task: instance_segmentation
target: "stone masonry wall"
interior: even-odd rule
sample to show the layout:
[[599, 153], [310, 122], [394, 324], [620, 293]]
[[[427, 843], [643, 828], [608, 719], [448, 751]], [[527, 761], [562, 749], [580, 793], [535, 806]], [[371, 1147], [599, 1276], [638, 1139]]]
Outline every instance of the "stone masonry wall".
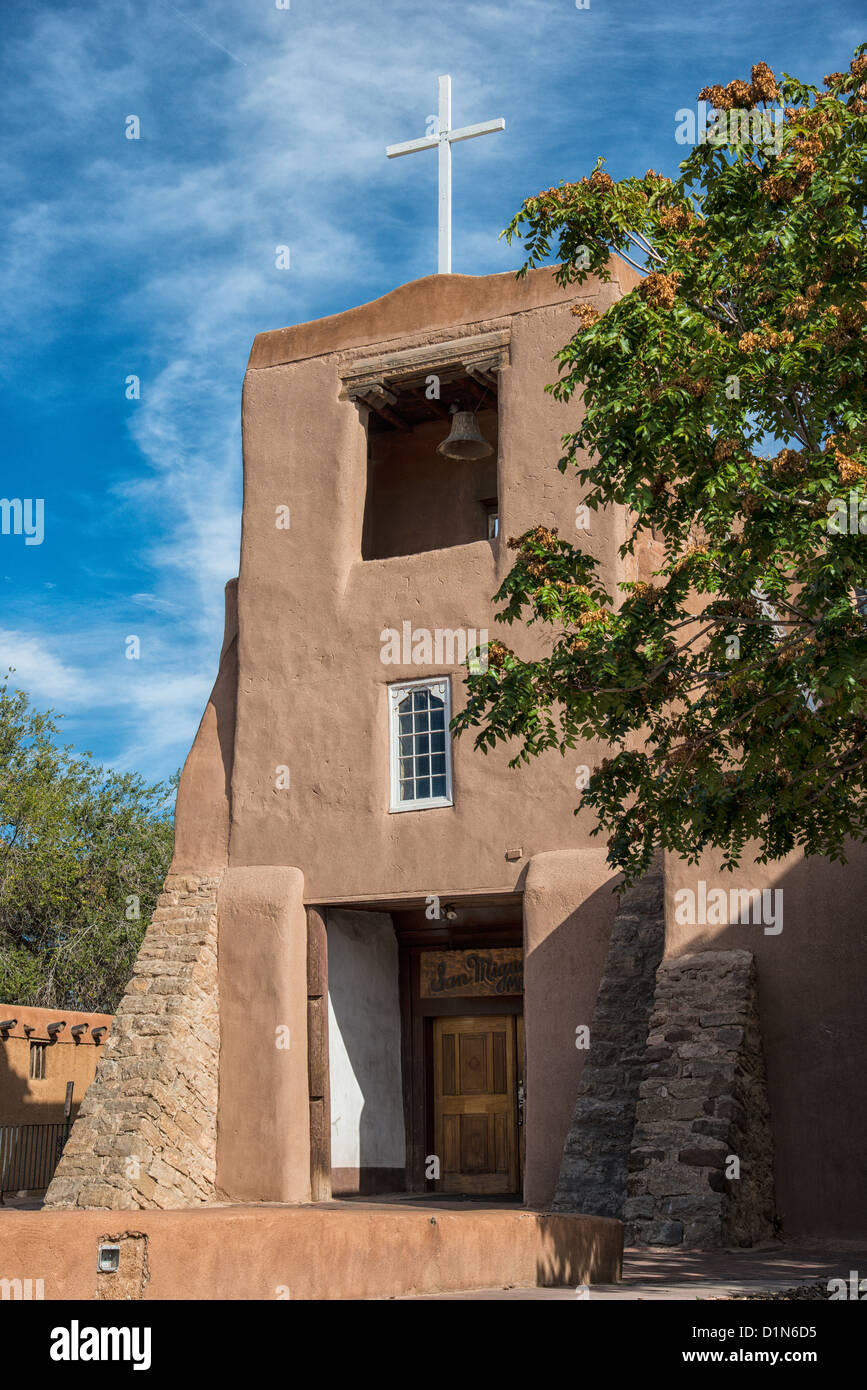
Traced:
[[566, 1141], [552, 1209], [621, 1218], [626, 1197], [629, 1159], [645, 1048], [653, 1002], [657, 967], [663, 954], [665, 934], [662, 861], [624, 896], [611, 932], [605, 965], [590, 1030], [590, 1045], [582, 1074], [572, 1122]]
[[[758, 1013], [755, 964], [750, 951], [731, 950], [696, 953], [666, 960], [659, 969], [631, 1155], [628, 1197], [624, 1210], [627, 1244], [700, 1247], [751, 1245], [770, 1238], [775, 1234], [772, 1136]], [[726, 1176], [727, 1167], [734, 1174], [733, 1156], [739, 1161], [739, 1177]]]
[[46, 1197], [45, 1206], [124, 1209], [189, 1207], [215, 1200], [219, 1035], [219, 1008], [217, 978], [217, 892], [220, 876], [169, 875], [145, 936], [98, 1067]]

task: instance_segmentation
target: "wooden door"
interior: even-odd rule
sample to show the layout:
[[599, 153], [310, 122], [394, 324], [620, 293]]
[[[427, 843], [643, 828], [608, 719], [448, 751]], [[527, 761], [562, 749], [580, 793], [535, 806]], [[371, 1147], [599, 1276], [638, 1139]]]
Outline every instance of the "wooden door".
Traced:
[[512, 1014], [491, 1016], [434, 1018], [434, 1097], [435, 1151], [440, 1159], [440, 1178], [435, 1185], [437, 1191], [476, 1193], [507, 1193], [519, 1190], [518, 1164], [515, 1018]]
[[523, 1015], [517, 1015], [516, 1020], [516, 1080], [517, 1102], [518, 1134], [519, 1191], [523, 1192], [523, 1178], [525, 1166], [526, 1144], [526, 1082], [524, 1022]]

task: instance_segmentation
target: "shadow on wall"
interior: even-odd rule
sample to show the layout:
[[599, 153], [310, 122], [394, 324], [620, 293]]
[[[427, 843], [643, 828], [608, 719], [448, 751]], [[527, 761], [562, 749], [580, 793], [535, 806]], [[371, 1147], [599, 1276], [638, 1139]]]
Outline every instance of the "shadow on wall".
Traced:
[[564, 1215], [548, 1218], [544, 1232], [543, 1253], [536, 1263], [536, 1286], [548, 1288], [574, 1286], [578, 1292], [582, 1285], [605, 1282], [619, 1282], [622, 1271], [623, 1228], [620, 1222], [603, 1218]]
[[[63, 1124], [66, 1080], [73, 1080], [73, 1076], [65, 1077], [63, 1061], [69, 1050], [68, 1046], [53, 1040], [35, 1039], [45, 1042], [46, 1080], [31, 1081], [29, 1075], [30, 1044], [23, 1038], [4, 1040], [0, 1035], [0, 1200], [19, 1191], [43, 1192], [59, 1158], [62, 1131], [46, 1127]], [[38, 1087], [47, 1088], [53, 1099], [39, 1100]], [[71, 1108], [70, 1127], [76, 1118], [80, 1103], [76, 1101]], [[15, 1065], [11, 1060], [11, 1047], [15, 1047]], [[3, 1017], [15, 1017], [7, 1008]], [[51, 1068], [56, 1069], [61, 1075], [52, 1075]], [[39, 1126], [35, 1131], [24, 1127]]]
[[[863, 1181], [863, 1157], [867, 1143], [867, 1113], [864, 1060], [867, 1031], [864, 1002], [867, 995], [867, 935], [863, 903], [867, 872], [867, 846], [854, 846], [846, 867], [817, 859], [798, 859], [783, 866], [744, 864], [732, 874], [719, 871], [717, 858], [695, 867], [667, 858], [667, 957], [705, 950], [745, 949], [753, 952], [757, 965], [759, 1005], [774, 1141], [777, 1208], [785, 1235], [857, 1239], [867, 1236], [867, 1190]], [[707, 896], [713, 889], [769, 889], [777, 896], [764, 899], [765, 920], [713, 925], [702, 912], [701, 883]], [[682, 921], [694, 905], [696, 921]]]
[[[56, 1078], [49, 1072], [48, 1068], [61, 1068], [68, 1045], [55, 1040], [33, 1039], [46, 1042], [46, 1080], [33, 1082], [29, 1077], [29, 1045], [23, 1045], [20, 1039], [4, 1041], [0, 1034], [0, 1126], [27, 1124], [60, 1123], [63, 1119], [66, 1080], [73, 1080], [73, 1075]], [[39, 1086], [50, 1088], [52, 1100], [40, 1100]], [[10, 1062], [10, 1047], [16, 1045], [19, 1060], [14, 1067]], [[72, 1107], [72, 1120], [76, 1117], [81, 1102], [75, 1101]], [[7, 1016], [14, 1017], [14, 1011], [9, 1014], [7, 1005]]]
[[391, 915], [379, 912], [329, 909], [327, 915], [332, 1169], [336, 1176], [336, 1187], [343, 1190], [357, 1180], [359, 1191], [398, 1190], [403, 1187], [406, 1158], [401, 1062], [401, 1035], [397, 943]]
[[[559, 915], [554, 895], [539, 898], [539, 910], [553, 914], [554, 923], [537, 945], [530, 942], [525, 964], [525, 1032], [527, 1059], [526, 1203], [544, 1207], [553, 1201], [587, 1051], [576, 1046], [576, 1031], [582, 1024], [590, 1028], [605, 962], [609, 938], [620, 900], [613, 891], [621, 877], [614, 875], [573, 907], [574, 898], [565, 889]], [[525, 902], [525, 912], [534, 917], [535, 907]]]

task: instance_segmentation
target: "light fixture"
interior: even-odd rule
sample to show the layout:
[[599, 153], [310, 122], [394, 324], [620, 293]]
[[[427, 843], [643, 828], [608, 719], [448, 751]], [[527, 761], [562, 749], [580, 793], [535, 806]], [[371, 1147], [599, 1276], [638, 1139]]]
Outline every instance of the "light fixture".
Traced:
[[97, 1267], [99, 1272], [111, 1273], [118, 1272], [120, 1256], [120, 1246], [116, 1244], [101, 1244], [98, 1248], [98, 1256]]

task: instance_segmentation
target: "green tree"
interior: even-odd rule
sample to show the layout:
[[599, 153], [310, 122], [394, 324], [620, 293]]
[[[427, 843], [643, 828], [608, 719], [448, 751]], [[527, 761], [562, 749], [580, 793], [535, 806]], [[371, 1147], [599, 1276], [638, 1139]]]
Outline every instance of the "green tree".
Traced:
[[491, 643], [489, 670], [468, 679], [469, 702], [453, 727], [476, 730], [477, 747], [520, 740], [513, 763], [593, 737], [611, 745], [583, 795], [608, 839], [609, 862], [632, 880], [646, 868], [657, 844], [695, 861], [708, 846], [719, 846], [730, 869], [753, 839], [761, 863], [795, 848], [843, 860], [847, 836], [863, 841], [867, 824], [867, 628], [860, 612], [867, 583], [867, 258], [864, 235], [867, 188], [867, 45], [860, 46], [847, 72], [826, 76], [823, 90], [756, 64], [750, 79], [703, 90], [716, 115], [708, 139], [691, 150], [674, 182], [653, 172], [615, 182], [602, 169], [526, 200], [504, 235], [522, 237], [527, 259], [521, 273], [557, 254], [559, 282], [579, 286], [592, 274], [609, 280], [612, 253], [636, 265], [642, 280], [601, 316], [586, 299], [573, 305], [577, 331], [558, 355], [560, 378], [549, 389], [561, 402], [583, 397], [583, 418], [565, 439], [561, 470], [576, 470], [589, 508], [626, 507], [630, 530], [624, 553], [652, 533], [664, 541], [664, 556], [652, 583], [623, 583], [616, 595], [605, 591], [592, 556], [540, 526], [511, 541], [517, 561], [497, 594], [500, 621], [538, 623], [550, 639], [540, 660], [523, 660], [503, 643]]
[[0, 999], [10, 1003], [113, 1013], [131, 973], [134, 959], [172, 856], [172, 818], [168, 785], [146, 785], [137, 775], [112, 773], [57, 743], [58, 726], [52, 714], [35, 711], [24, 693], [11, 690], [6, 678], [0, 686]]

